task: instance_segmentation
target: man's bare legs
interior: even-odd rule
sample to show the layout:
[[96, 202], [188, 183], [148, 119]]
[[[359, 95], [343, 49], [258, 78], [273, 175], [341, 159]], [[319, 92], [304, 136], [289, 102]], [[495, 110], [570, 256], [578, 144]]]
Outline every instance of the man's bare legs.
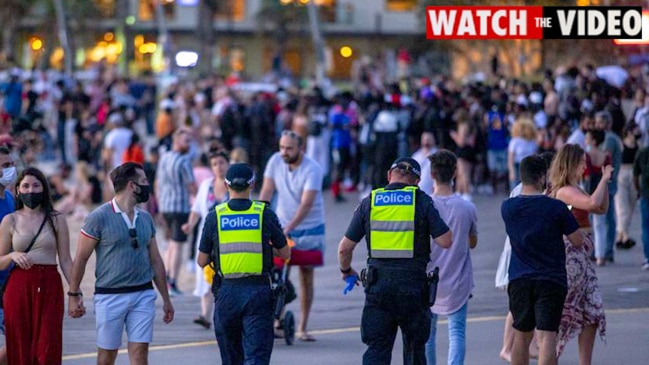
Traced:
[[314, 292], [314, 268], [310, 266], [300, 266], [300, 292], [301, 296], [300, 301], [301, 312], [300, 321], [298, 328], [299, 339], [306, 341], [314, 341], [313, 337], [310, 336], [307, 331], [307, 324], [313, 300]]
[[118, 353], [117, 349], [112, 350], [108, 350], [100, 348], [98, 348], [97, 365], [114, 365]]
[[534, 332], [538, 346], [538, 365], [556, 365], [558, 362], [556, 350], [557, 340], [557, 333], [552, 331], [537, 330]]
[[148, 353], [149, 343], [140, 343], [128, 342], [128, 349], [129, 361], [130, 365], [148, 365]]
[[538, 361], [538, 365], [557, 365], [556, 345], [557, 337], [557, 333], [550, 331], [543, 331], [539, 330], [527, 332], [522, 332], [514, 329], [514, 343], [511, 354], [511, 365], [529, 365], [530, 355], [529, 349], [532, 338], [536, 335], [539, 348]]
[[[129, 342], [128, 347], [129, 365], [148, 365], [148, 353], [149, 343], [139, 343]], [[99, 348], [98, 349], [97, 365], [114, 365], [118, 354], [118, 349], [110, 350]]]
[[531, 341], [533, 335], [533, 331], [528, 332], [524, 332], [514, 329], [514, 339], [511, 354], [511, 365], [529, 365], [529, 345]]
[[[513, 317], [510, 311], [507, 313], [504, 329], [503, 342], [503, 346], [500, 353], [500, 357], [507, 362], [511, 362], [511, 355], [514, 338]], [[530, 342], [529, 349], [529, 354], [530, 358], [535, 359], [539, 358], [539, 346], [535, 334]]]

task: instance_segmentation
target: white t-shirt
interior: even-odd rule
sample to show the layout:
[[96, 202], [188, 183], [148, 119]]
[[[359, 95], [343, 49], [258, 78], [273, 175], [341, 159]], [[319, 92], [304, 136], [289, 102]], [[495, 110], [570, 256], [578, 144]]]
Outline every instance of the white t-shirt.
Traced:
[[106, 148], [112, 149], [112, 163], [111, 170], [122, 164], [122, 158], [125, 151], [129, 146], [133, 132], [129, 128], [119, 127], [112, 130], [106, 135], [104, 143]]
[[300, 204], [303, 192], [311, 190], [318, 192], [314, 202], [313, 206], [307, 215], [295, 229], [300, 230], [311, 228], [325, 223], [324, 205], [322, 196], [323, 174], [321, 167], [308, 156], [304, 155], [301, 163], [297, 169], [290, 171], [288, 164], [284, 162], [279, 152], [277, 152], [268, 161], [264, 174], [264, 178], [269, 178], [273, 180], [277, 194], [277, 203], [275, 211], [283, 227], [290, 223], [297, 211]]
[[535, 140], [529, 141], [519, 137], [515, 137], [511, 139], [508, 147], [508, 151], [514, 154], [514, 162], [519, 163], [526, 157], [535, 154], [538, 148], [538, 146]]
[[[211, 189], [214, 182], [214, 178], [209, 178], [202, 181], [199, 187], [191, 209], [191, 211], [197, 213], [201, 218], [198, 231], [197, 242], [200, 242], [205, 222], [205, 219], [210, 212], [209, 209], [213, 207], [217, 203], [222, 203], [223, 201], [216, 200], [214, 196], [210, 196]], [[224, 200], [227, 200], [227, 193]]]
[[576, 144], [582, 147], [583, 148], [585, 148], [585, 135], [583, 131], [579, 128], [576, 128], [569, 137], [566, 143], [569, 144]]
[[428, 153], [424, 153], [422, 149], [417, 150], [412, 156], [413, 159], [417, 161], [420, 165], [421, 169], [421, 175], [420, 180], [418, 185], [420, 189], [427, 194], [432, 194], [434, 186], [434, 181], [431, 176], [430, 160], [427, 157], [437, 152], [437, 148], [432, 148]]
[[[222, 201], [217, 201], [211, 192], [214, 181], [214, 178], [207, 178], [200, 183], [191, 211], [199, 214], [201, 218], [199, 222], [199, 226], [197, 238], [197, 243], [201, 241], [206, 218], [210, 214], [217, 214], [212, 210], [208, 210], [211, 208], [217, 203], [221, 203]], [[210, 292], [211, 286], [205, 279], [202, 268], [197, 266], [195, 277], [195, 286], [193, 294], [198, 297], [201, 297]], [[227, 193], [223, 200], [224, 201], [228, 199]]]

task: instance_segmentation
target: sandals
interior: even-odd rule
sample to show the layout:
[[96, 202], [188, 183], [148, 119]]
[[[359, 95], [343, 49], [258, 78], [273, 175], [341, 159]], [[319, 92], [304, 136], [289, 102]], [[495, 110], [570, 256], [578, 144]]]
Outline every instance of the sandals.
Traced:
[[632, 238], [631, 240], [630, 238], [625, 241], [620, 241], [616, 242], [616, 246], [619, 248], [624, 249], [629, 249], [636, 245], [636, 243]]
[[211, 324], [210, 322], [206, 320], [206, 318], [202, 316], [197, 316], [193, 321], [193, 323], [197, 324], [209, 330], [211, 326]]
[[315, 338], [310, 335], [306, 333], [298, 333], [296, 335], [299, 340], [305, 342], [315, 342], [316, 340]]

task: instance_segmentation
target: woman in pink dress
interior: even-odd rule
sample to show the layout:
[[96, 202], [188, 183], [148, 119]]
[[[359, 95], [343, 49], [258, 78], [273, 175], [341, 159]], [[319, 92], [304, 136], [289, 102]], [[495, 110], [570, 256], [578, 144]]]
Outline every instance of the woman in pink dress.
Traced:
[[549, 176], [551, 188], [550, 196], [565, 202], [571, 210], [577, 221], [582, 231], [586, 234], [587, 242], [578, 248], [566, 243], [566, 261], [568, 288], [568, 292], [564, 306], [561, 323], [558, 336], [557, 355], [560, 356], [567, 342], [578, 335], [580, 365], [591, 365], [595, 337], [598, 330], [603, 340], [605, 333], [606, 322], [602, 303], [602, 299], [593, 264], [589, 259], [593, 249], [592, 236], [592, 228], [588, 217], [589, 213], [601, 214], [607, 211], [609, 203], [608, 198], [608, 184], [613, 170], [610, 165], [602, 167], [602, 178], [590, 196], [578, 186], [586, 167], [585, 151], [578, 145], [567, 144], [561, 148], [553, 161]]

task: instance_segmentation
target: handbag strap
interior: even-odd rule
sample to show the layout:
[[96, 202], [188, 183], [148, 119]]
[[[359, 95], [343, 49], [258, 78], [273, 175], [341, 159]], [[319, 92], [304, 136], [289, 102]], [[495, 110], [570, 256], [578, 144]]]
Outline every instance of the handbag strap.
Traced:
[[31, 241], [29, 245], [24, 252], [26, 253], [29, 252], [32, 247], [42, 231], [43, 228], [47, 220], [48, 213], [46, 212], [43, 220], [38, 231]]

